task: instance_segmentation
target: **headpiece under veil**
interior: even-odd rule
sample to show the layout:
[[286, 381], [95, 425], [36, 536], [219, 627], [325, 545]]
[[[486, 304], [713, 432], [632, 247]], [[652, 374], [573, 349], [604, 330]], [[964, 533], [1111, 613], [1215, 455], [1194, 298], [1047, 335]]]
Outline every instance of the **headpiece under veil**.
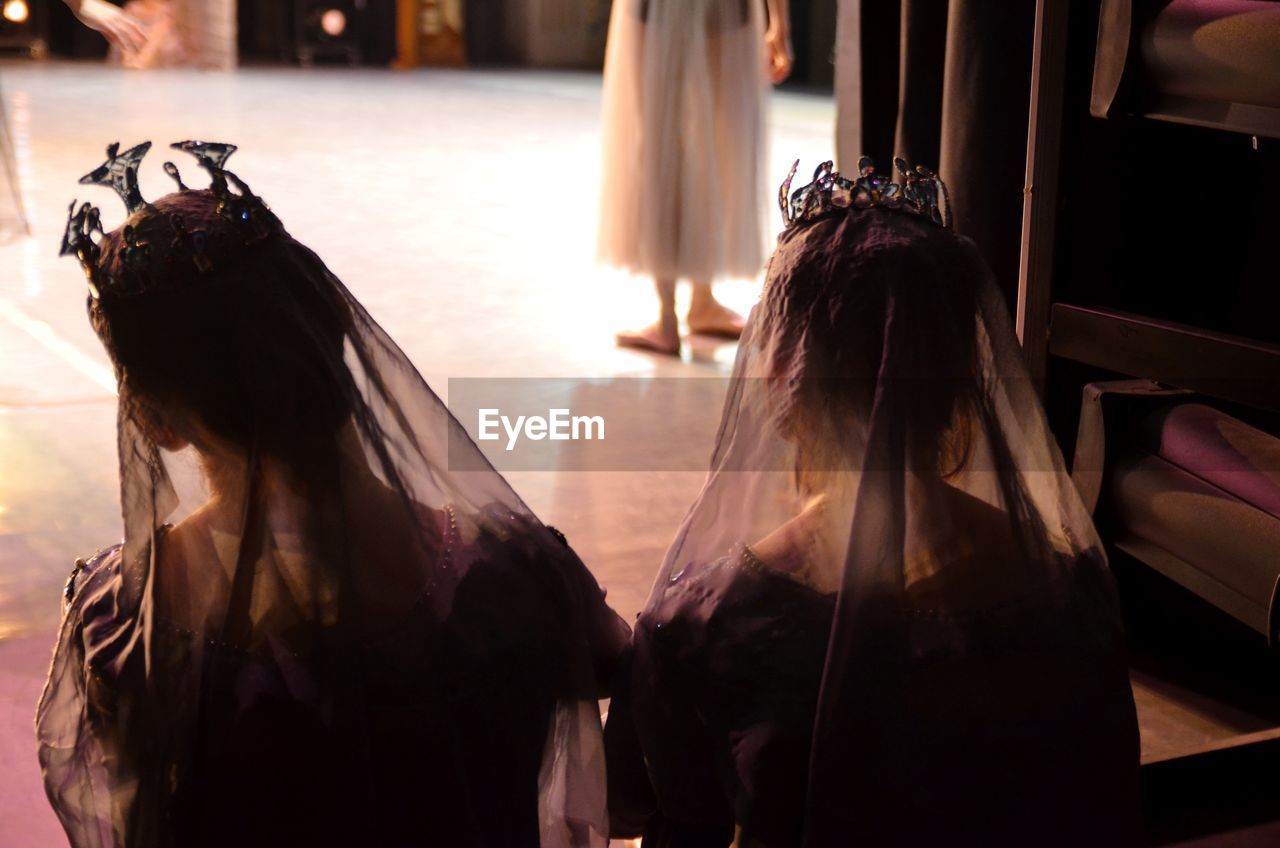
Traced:
[[[312, 250], [293, 239], [260, 201], [204, 145], [202, 162], [215, 177], [211, 190], [182, 190], [148, 204], [136, 195], [136, 169], [113, 149], [107, 166], [133, 211], [124, 227], [93, 242], [95, 214], [74, 213], [68, 239], [90, 274], [89, 316], [116, 366], [119, 385], [118, 433], [124, 542], [92, 559], [68, 584], [69, 607], [37, 720], [40, 757], [52, 802], [74, 846], [317, 845], [594, 846], [606, 843], [598, 698], [628, 628], [604, 604], [601, 590], [559, 534], [542, 525], [480, 453], [405, 356]], [[450, 471], [450, 455], [472, 470]]]
[[682, 587], [682, 572], [722, 558], [743, 556], [835, 600], [817, 702], [803, 829], [805, 846], [919, 844], [1132, 844], [1136, 826], [1137, 730], [1123, 653], [1120, 614], [1102, 546], [1072, 485], [1025, 368], [1001, 297], [973, 244], [942, 225], [942, 217], [906, 214], [935, 204], [922, 194], [917, 209], [814, 206], [783, 233], [769, 265], [764, 293], [742, 338], [708, 478], [667, 555], [646, 609], [654, 610]]

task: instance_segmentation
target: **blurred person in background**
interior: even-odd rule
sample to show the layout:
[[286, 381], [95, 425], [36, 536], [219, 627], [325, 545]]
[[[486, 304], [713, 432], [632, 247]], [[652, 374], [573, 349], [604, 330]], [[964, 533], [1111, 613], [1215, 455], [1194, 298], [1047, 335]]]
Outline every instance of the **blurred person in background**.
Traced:
[[236, 3], [232, 0], [128, 0], [123, 8], [101, 0], [66, 0], [67, 4], [81, 21], [104, 36], [111, 46], [110, 59], [126, 67], [140, 69], [183, 65], [209, 69], [231, 69], [237, 62]]
[[604, 164], [598, 252], [602, 262], [653, 278], [659, 301], [658, 320], [653, 325], [617, 334], [618, 345], [679, 355], [680, 334], [675, 302], [677, 280], [687, 279], [693, 287], [687, 321], [690, 332], [738, 338], [744, 319], [715, 299], [711, 285], [718, 277], [756, 277], [764, 257], [766, 207], [766, 121], [768, 86], [786, 80], [792, 64], [787, 0], [619, 0], [613, 4], [605, 63], [603, 104]]

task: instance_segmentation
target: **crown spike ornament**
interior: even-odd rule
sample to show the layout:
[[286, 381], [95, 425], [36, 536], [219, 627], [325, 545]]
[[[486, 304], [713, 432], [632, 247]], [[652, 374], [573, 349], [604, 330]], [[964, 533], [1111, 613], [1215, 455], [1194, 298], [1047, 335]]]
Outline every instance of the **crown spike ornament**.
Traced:
[[80, 178], [79, 184], [100, 185], [112, 188], [122, 198], [128, 213], [132, 214], [147, 205], [139, 190], [137, 172], [142, 160], [153, 144], [148, 140], [119, 155], [119, 142], [111, 143], [106, 149], [107, 161], [93, 171]]
[[[75, 255], [86, 272], [91, 300], [95, 302], [134, 296], [189, 278], [191, 271], [202, 275], [213, 269], [211, 242], [223, 248], [250, 245], [284, 229], [277, 218], [243, 181], [224, 167], [227, 160], [237, 149], [235, 144], [186, 140], [170, 146], [194, 156], [211, 177], [209, 192], [218, 200], [217, 213], [230, 226], [188, 230], [181, 216], [160, 211], [142, 197], [138, 182], [138, 168], [152, 144], [148, 140], [120, 154], [118, 142], [107, 146], [107, 161], [78, 182], [112, 188], [122, 199], [131, 221], [120, 230], [118, 275], [105, 274], [100, 265], [102, 238], [106, 236], [97, 207], [72, 201], [60, 248], [60, 255]], [[173, 236], [156, 249], [140, 235], [140, 223], [150, 214], [166, 216]], [[164, 171], [177, 185], [179, 194], [192, 191], [183, 181], [174, 163], [164, 162]]]
[[68, 216], [59, 252], [60, 256], [75, 255], [85, 270], [90, 296], [96, 300], [100, 298], [97, 270], [100, 247], [93, 237], [95, 231], [100, 235], [104, 235], [98, 209], [87, 203], [82, 204], [77, 211], [75, 199], [68, 207]]
[[815, 170], [812, 182], [792, 192], [791, 185], [799, 166], [799, 159], [794, 163], [779, 190], [779, 203], [787, 230], [839, 210], [862, 209], [877, 206], [917, 216], [950, 230], [953, 226], [949, 194], [944, 183], [934, 172], [923, 166], [909, 167], [903, 159], [895, 157], [894, 164], [899, 174], [899, 181], [878, 174], [870, 156], [859, 159], [859, 177], [852, 181], [834, 170], [833, 161], [822, 162]]
[[185, 192], [189, 190], [183, 181], [176, 165], [170, 161], [166, 161], [163, 166], [165, 172], [176, 184], [179, 192]]
[[224, 166], [228, 158], [238, 149], [237, 145], [228, 143], [206, 142], [195, 140], [188, 140], [171, 144], [170, 148], [190, 154], [197, 159], [199, 166], [205, 169], [211, 176], [210, 190], [220, 196], [227, 191], [226, 173]]

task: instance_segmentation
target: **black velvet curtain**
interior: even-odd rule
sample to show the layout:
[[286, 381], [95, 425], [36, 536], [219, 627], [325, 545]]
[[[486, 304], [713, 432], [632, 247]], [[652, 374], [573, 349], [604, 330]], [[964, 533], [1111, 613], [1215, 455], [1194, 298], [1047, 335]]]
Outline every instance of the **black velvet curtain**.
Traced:
[[957, 230], [975, 239], [1012, 305], [1016, 291], [1025, 164], [1035, 5], [1031, 0], [841, 0], [837, 77], [837, 94], [840, 108], [838, 150], [841, 169], [852, 172], [860, 155], [871, 155], [884, 169], [897, 154], [911, 163], [936, 167], [951, 190]]

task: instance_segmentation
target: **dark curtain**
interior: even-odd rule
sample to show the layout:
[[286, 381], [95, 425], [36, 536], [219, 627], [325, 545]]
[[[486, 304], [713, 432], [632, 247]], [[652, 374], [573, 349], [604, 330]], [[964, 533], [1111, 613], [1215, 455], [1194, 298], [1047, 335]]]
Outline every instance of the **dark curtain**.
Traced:
[[106, 56], [108, 48], [106, 40], [98, 33], [83, 25], [65, 4], [59, 0], [46, 0], [49, 25], [48, 35], [50, 52], [53, 56], [80, 59], [99, 59]]
[[957, 230], [977, 241], [1011, 305], [1016, 295], [1025, 163], [1035, 5], [1031, 0], [842, 0], [840, 39], [837, 56], [847, 67], [837, 68], [840, 113], [839, 154], [841, 168], [853, 172], [859, 155], [870, 154], [883, 169], [898, 154], [911, 163], [936, 167], [950, 188]]
[[[256, 2], [241, 0], [237, 5], [239, 52], [242, 61], [293, 62], [297, 61], [298, 37], [303, 21], [329, 5], [321, 2]], [[343, 0], [331, 4], [348, 15], [352, 33], [358, 47], [361, 63], [372, 65], [387, 65], [394, 59], [396, 50], [396, 13], [395, 0]]]
[[464, 21], [464, 34], [466, 45], [468, 64], [472, 66], [484, 66], [501, 65], [510, 61], [509, 51], [504, 42], [506, 3], [502, 0], [469, 0], [463, 5]]
[[795, 56], [795, 62], [787, 82], [790, 88], [811, 89], [830, 91], [832, 85], [833, 67], [832, 61], [838, 0], [792, 0], [790, 7], [790, 29]]

